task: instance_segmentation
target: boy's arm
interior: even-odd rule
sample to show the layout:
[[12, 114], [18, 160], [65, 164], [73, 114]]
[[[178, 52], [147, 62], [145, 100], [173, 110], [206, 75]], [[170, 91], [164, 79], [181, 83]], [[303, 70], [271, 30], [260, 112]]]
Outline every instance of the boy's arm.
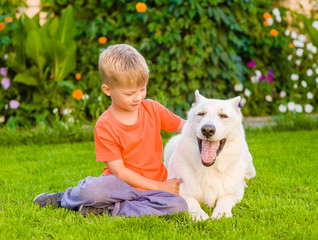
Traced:
[[118, 159], [120, 160], [110, 161], [112, 162], [107, 162], [107, 164], [111, 173], [131, 186], [138, 187], [149, 190], [158, 190], [165, 191], [176, 194], [179, 194], [179, 184], [183, 181], [180, 179], [168, 179], [167, 181], [163, 182], [155, 181], [142, 176], [135, 172], [125, 167], [122, 159]]
[[181, 132], [186, 121], [183, 119], [181, 119], [181, 121], [178, 127], [175, 131], [179, 133], [181, 133]]

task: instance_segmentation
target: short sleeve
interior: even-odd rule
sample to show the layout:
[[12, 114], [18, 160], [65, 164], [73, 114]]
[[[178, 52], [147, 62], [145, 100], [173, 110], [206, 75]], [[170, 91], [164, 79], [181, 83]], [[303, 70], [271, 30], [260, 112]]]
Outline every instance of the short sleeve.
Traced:
[[102, 126], [95, 126], [94, 135], [95, 141], [96, 161], [107, 162], [117, 160], [122, 158], [121, 153], [121, 149], [120, 145], [113, 134], [112, 133]]
[[176, 115], [171, 111], [159, 103], [158, 104], [156, 101], [161, 123], [161, 129], [168, 132], [172, 132], [176, 130], [180, 124], [181, 122], [181, 117], [180, 117]]

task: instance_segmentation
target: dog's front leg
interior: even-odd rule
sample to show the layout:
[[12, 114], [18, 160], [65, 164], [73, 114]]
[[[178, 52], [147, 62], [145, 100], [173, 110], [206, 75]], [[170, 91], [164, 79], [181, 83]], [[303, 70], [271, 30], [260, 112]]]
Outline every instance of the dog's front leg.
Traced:
[[194, 221], [203, 221], [209, 218], [209, 216], [204, 212], [200, 206], [199, 202], [194, 198], [188, 195], [181, 195], [186, 201], [188, 205], [189, 211], [190, 215], [191, 214], [193, 222]]
[[216, 206], [213, 211], [211, 218], [221, 218], [222, 216], [229, 217], [229, 218], [233, 216], [232, 215], [231, 209], [240, 201], [236, 196], [232, 195], [227, 195], [223, 196], [217, 200]]

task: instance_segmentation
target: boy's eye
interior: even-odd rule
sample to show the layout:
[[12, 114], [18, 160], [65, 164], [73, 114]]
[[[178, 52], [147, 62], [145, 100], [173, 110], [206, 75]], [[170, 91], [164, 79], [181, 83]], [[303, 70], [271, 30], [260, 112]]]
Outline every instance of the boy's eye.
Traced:
[[219, 114], [219, 117], [223, 119], [225, 119], [229, 117], [225, 114]]
[[201, 117], [206, 115], [206, 113], [204, 112], [200, 112], [196, 115], [198, 116], [202, 116]]

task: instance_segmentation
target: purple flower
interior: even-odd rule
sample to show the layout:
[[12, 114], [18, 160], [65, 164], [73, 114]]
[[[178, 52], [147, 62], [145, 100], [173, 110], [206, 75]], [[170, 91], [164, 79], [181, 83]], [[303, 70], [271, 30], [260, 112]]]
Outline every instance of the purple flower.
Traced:
[[7, 71], [6, 68], [2, 67], [1, 69], [0, 67], [0, 73], [2, 76], [6, 76], [7, 75]]
[[273, 82], [273, 77], [274, 76], [270, 75], [268, 77], [268, 82], [271, 83]]
[[4, 88], [6, 90], [9, 88], [11, 83], [9, 78], [4, 78], [1, 80], [1, 84]]
[[248, 64], [249, 69], [250, 68], [253, 68], [255, 66], [256, 62], [253, 60], [251, 60]]
[[20, 103], [19, 101], [15, 100], [11, 100], [9, 103], [11, 109], [17, 109], [19, 107]]
[[275, 90], [271, 90], [271, 94], [274, 95], [275, 94]]
[[266, 80], [266, 76], [265, 75], [261, 75], [260, 79], [258, 80], [261, 81], [265, 81]]
[[269, 69], [268, 72], [269, 76], [273, 76], [274, 74], [273, 70], [271, 69]]

